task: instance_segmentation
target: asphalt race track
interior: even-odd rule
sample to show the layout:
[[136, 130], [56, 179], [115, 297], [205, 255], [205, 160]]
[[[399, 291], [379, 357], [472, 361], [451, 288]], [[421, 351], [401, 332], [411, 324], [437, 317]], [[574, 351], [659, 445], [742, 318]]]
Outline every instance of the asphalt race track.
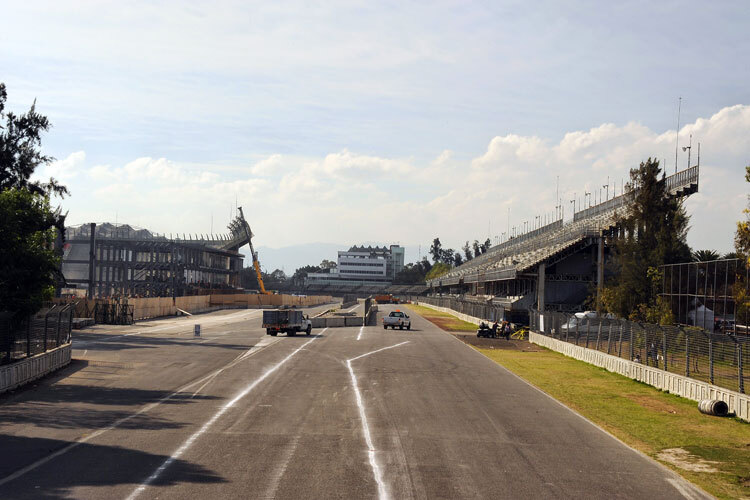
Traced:
[[[412, 331], [385, 330], [381, 327], [333, 328], [295, 337], [264, 335], [258, 310], [230, 310], [192, 317], [145, 322], [129, 327], [99, 327], [74, 333], [74, 362], [59, 373], [9, 395], [0, 396], [0, 498], [394, 498], [704, 498], [704, 494], [663, 467], [631, 449], [437, 327], [412, 313]], [[193, 337], [193, 324], [202, 324], [202, 336]]]

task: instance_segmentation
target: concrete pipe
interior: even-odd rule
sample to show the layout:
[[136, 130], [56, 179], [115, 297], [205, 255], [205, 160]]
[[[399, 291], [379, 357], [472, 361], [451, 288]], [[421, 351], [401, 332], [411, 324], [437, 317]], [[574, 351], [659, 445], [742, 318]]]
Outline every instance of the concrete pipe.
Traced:
[[727, 403], [721, 400], [704, 399], [699, 402], [698, 407], [699, 411], [704, 414], [723, 417], [728, 415], [729, 409]]

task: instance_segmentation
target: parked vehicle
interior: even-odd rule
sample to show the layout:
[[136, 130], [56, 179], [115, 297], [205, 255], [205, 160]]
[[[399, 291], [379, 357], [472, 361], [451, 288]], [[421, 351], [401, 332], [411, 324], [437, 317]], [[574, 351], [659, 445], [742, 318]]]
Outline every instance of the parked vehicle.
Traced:
[[305, 331], [306, 335], [311, 335], [312, 326], [309, 317], [299, 310], [293, 309], [278, 309], [274, 310], [263, 310], [262, 328], [266, 328], [267, 335], [276, 336], [281, 332], [285, 333], [289, 336], [294, 336], [299, 332]]
[[388, 304], [390, 303], [397, 304], [400, 302], [398, 298], [393, 296], [394, 295], [387, 294], [383, 294], [385, 295], [376, 295], [375, 297], [375, 301], [379, 304]]
[[411, 324], [409, 316], [399, 310], [391, 311], [388, 316], [383, 317], [383, 326], [386, 330], [389, 326], [393, 329], [397, 328], [410, 330]]
[[600, 322], [602, 324], [602, 328], [607, 327], [616, 319], [613, 315], [609, 314], [601, 316], [595, 311], [587, 311], [576, 313], [565, 323], [560, 326], [560, 333], [566, 333], [573, 334], [577, 332], [581, 334], [598, 331]]

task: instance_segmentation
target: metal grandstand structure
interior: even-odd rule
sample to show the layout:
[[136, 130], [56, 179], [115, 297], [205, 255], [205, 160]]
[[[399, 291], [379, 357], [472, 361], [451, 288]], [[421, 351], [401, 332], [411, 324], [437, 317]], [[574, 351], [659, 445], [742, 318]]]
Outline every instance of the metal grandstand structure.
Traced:
[[66, 240], [63, 246], [62, 271], [68, 285], [67, 292], [83, 291], [89, 298], [100, 297], [136, 297], [179, 296], [198, 293], [203, 289], [218, 289], [239, 288], [239, 274], [242, 268], [243, 257], [238, 249], [249, 242], [243, 228], [244, 220], [239, 214], [229, 225], [229, 233], [220, 235], [163, 235], [125, 224], [93, 223], [66, 228]]
[[[539, 310], [550, 309], [569, 311], [581, 310], [586, 297], [592, 294], [592, 287], [601, 285], [604, 277], [604, 262], [609, 252], [607, 237], [616, 227], [618, 216], [624, 214], [633, 196], [633, 191], [627, 191], [621, 195], [575, 213], [572, 219], [566, 223], [559, 219], [545, 226], [513, 238], [491, 248], [485, 253], [457, 267], [441, 277], [428, 281], [430, 293], [439, 295], [470, 296], [499, 304], [510, 310], [527, 309], [535, 305]], [[694, 166], [666, 178], [667, 188], [671, 196], [684, 197], [698, 191], [699, 167]]]

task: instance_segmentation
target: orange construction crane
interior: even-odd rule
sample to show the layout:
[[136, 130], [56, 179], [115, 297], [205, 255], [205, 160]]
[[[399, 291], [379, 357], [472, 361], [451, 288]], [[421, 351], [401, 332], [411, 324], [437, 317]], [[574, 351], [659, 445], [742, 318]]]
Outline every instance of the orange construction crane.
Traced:
[[248, 241], [250, 247], [253, 263], [254, 268], [256, 272], [257, 279], [259, 286], [261, 294], [271, 294], [271, 292], [266, 291], [262, 277], [261, 272], [260, 266], [257, 254], [254, 249], [251, 239], [253, 235], [248, 223], [245, 218], [241, 207], [237, 207], [244, 224], [243, 225]]

